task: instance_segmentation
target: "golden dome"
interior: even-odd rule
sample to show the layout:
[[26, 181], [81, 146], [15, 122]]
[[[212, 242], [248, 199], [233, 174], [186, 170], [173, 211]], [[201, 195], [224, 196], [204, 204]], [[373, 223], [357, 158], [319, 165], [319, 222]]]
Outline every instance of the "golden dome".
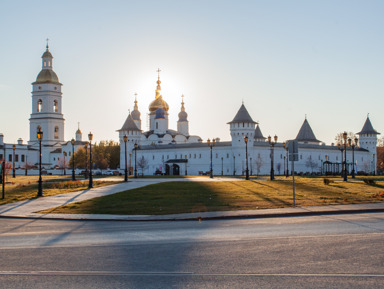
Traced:
[[161, 94], [160, 96], [150, 103], [149, 108], [150, 112], [155, 112], [158, 108], [162, 108], [163, 109], [167, 112], [169, 110], [169, 106], [166, 101], [163, 100]]
[[38, 75], [35, 83], [55, 83], [59, 84], [59, 82], [58, 78], [56, 74], [53, 70], [49, 69], [43, 69]]

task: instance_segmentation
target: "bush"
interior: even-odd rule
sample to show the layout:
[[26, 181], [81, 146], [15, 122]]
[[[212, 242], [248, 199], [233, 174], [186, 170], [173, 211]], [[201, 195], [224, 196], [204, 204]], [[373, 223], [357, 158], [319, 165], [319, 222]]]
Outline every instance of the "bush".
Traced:
[[363, 179], [364, 183], [368, 185], [374, 185], [377, 183], [372, 179]]
[[324, 185], [329, 185], [331, 182], [328, 178], [325, 178], [323, 179]]

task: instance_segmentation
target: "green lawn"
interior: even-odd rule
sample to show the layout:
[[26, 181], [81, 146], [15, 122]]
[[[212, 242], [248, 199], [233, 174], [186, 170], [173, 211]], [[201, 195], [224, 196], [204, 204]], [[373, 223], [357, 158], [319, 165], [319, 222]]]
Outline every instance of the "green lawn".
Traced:
[[[47, 213], [70, 213], [103, 214], [156, 215], [182, 213], [213, 211], [241, 210], [254, 209], [279, 208], [292, 206], [292, 179], [279, 178], [273, 181], [260, 181], [256, 180], [246, 181], [200, 182], [170, 182], [153, 185], [108, 196], [68, 205], [43, 212]], [[369, 185], [358, 179], [354, 181], [344, 182], [339, 178], [332, 178], [330, 185], [325, 185], [322, 178], [314, 178], [296, 177], [296, 206], [304, 206], [380, 202], [384, 201], [384, 181], [377, 178], [374, 184]]]

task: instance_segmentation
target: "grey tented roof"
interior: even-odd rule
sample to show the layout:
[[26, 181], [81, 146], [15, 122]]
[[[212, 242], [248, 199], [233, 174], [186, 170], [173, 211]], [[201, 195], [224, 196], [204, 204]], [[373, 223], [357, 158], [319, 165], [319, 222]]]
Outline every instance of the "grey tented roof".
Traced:
[[317, 140], [306, 118], [296, 138], [297, 141], [306, 142], [319, 142], [321, 141]]
[[264, 137], [259, 126], [260, 125], [257, 125], [255, 131], [255, 133], [254, 138], [257, 139], [266, 139], [266, 137]]
[[251, 117], [248, 112], [243, 103], [234, 118], [229, 124], [234, 123], [256, 123]]
[[373, 127], [370, 121], [369, 117], [367, 117], [367, 118], [364, 125], [362, 129], [359, 133], [357, 133], [358, 135], [365, 134], [381, 134], [377, 132]]
[[119, 131], [141, 131], [136, 125], [133, 119], [131, 114], [129, 114], [123, 126], [122, 127]]

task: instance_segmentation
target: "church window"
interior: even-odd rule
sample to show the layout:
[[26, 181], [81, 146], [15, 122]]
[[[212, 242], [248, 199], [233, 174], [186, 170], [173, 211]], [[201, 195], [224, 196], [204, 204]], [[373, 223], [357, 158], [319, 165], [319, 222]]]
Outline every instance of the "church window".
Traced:
[[59, 138], [59, 134], [58, 136], [59, 131], [59, 127], [57, 125], [54, 129], [54, 138], [57, 139]]
[[58, 102], [56, 100], [54, 101], [53, 110], [54, 112], [58, 112]]
[[41, 112], [42, 110], [42, 100], [40, 99], [39, 98], [38, 103], [37, 112]]
[[154, 161], [155, 157], [153, 154], [153, 159]]
[[47, 62], [45, 60], [44, 62], [44, 67], [48, 66], [47, 65]]
[[57, 159], [53, 158], [54, 161]]
[[15, 156], [15, 162], [19, 162], [19, 155], [17, 153]]
[[196, 159], [196, 154], [194, 154], [194, 159]]
[[12, 162], [12, 154], [9, 154], [9, 162]]
[[25, 155], [23, 155], [25, 154], [21, 155], [21, 162], [25, 162]]
[[57, 87], [54, 87], [54, 90], [57, 90]]
[[41, 90], [42, 88], [43, 87], [39, 86], [38, 89]]
[[48, 62], [48, 66], [52, 65], [51, 64], [49, 60]]

